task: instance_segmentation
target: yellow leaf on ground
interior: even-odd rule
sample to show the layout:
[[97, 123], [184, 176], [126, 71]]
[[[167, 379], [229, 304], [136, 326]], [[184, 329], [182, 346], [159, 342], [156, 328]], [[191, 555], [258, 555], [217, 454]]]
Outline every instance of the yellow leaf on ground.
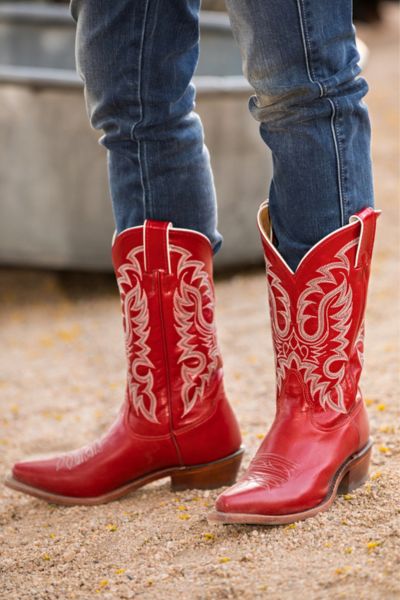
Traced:
[[369, 542], [368, 541], [367, 546], [368, 552], [372, 552], [373, 551], [382, 544], [382, 541], [377, 540], [373, 540]]
[[68, 329], [61, 329], [56, 332], [56, 334], [61, 341], [67, 342], [71, 342], [75, 340], [81, 333], [81, 329], [79, 325], [75, 325]]
[[353, 499], [354, 497], [354, 495], [349, 493], [343, 496], [344, 500], [349, 501]]
[[342, 567], [340, 567], [335, 569], [335, 573], [338, 575], [345, 574], [350, 570], [350, 567], [346, 566]]

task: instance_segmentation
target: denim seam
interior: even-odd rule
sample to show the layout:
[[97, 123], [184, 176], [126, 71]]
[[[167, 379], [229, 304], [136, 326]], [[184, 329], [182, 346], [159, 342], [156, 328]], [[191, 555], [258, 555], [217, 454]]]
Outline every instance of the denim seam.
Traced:
[[304, 25], [305, 18], [304, 13], [305, 13], [304, 6], [304, 0], [297, 0], [297, 4], [299, 20], [300, 27], [305, 61], [308, 78], [310, 82], [315, 84], [319, 87], [320, 97], [322, 97], [324, 92], [323, 87], [320, 82], [315, 79], [310, 59], [309, 58], [309, 53], [311, 56], [311, 45], [308, 33]]
[[[342, 174], [343, 170], [341, 158], [341, 143], [338, 135], [336, 123], [336, 115], [337, 111], [334, 103], [328, 96], [327, 99], [331, 107], [331, 119], [330, 123], [334, 146], [335, 150], [338, 186], [341, 226], [344, 226], [344, 201], [342, 185]], [[311, 41], [306, 27], [305, 4], [305, 0], [297, 0], [298, 13], [302, 38], [306, 66], [308, 77], [311, 83], [314, 83], [318, 85], [320, 89], [320, 98], [326, 94], [326, 91], [321, 83], [314, 78], [315, 75], [311, 63]]]
[[337, 167], [337, 175], [338, 185], [340, 204], [340, 212], [341, 226], [344, 226], [344, 205], [342, 185], [341, 152], [341, 144], [336, 128], [336, 117], [337, 111], [336, 106], [333, 100], [329, 98], [327, 99], [331, 106], [332, 111], [331, 114], [331, 128], [335, 151]]
[[[145, 3], [143, 17], [143, 25], [141, 35], [138, 60], [139, 69], [138, 86], [138, 93], [137, 98], [139, 106], [139, 119], [131, 126], [131, 139], [137, 142], [138, 148], [138, 161], [140, 176], [140, 180], [142, 188], [143, 215], [144, 219], [151, 215], [152, 211], [147, 211], [146, 195], [145, 176], [144, 169], [147, 177], [147, 166], [144, 154], [142, 154], [142, 144], [139, 138], [135, 134], [135, 130], [139, 124], [143, 121], [144, 113], [142, 95], [142, 81], [143, 71], [144, 49], [144, 45], [146, 26], [149, 4], [149, 0], [145, 0]], [[143, 144], [145, 146], [144, 141]]]
[[148, 146], [143, 139], [142, 143], [143, 151], [143, 161], [145, 174], [145, 178], [147, 182], [146, 190], [147, 194], [147, 211], [146, 218], [154, 219], [154, 212], [153, 207], [152, 194], [150, 184], [150, 179], [148, 171], [148, 165], [147, 152]]
[[348, 165], [345, 159], [345, 149], [346, 137], [344, 134], [345, 131], [343, 127], [343, 115], [341, 108], [340, 101], [334, 98], [331, 100], [334, 102], [336, 110], [335, 127], [337, 137], [339, 157], [340, 165], [341, 165], [340, 172], [341, 190], [343, 211], [342, 218], [342, 226], [349, 222], [349, 219], [352, 213], [349, 212], [349, 208], [350, 204], [349, 200], [348, 171]]

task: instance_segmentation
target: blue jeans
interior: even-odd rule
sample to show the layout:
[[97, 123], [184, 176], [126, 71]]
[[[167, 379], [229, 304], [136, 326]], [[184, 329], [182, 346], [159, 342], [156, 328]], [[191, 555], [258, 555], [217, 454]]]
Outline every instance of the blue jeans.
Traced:
[[[373, 203], [370, 151], [370, 129], [368, 112], [363, 100], [368, 88], [360, 73], [350, 0], [227, 0], [232, 27], [242, 53], [244, 73], [255, 91], [249, 102], [250, 112], [259, 121], [262, 139], [272, 151], [274, 172], [269, 194], [271, 215], [279, 251], [293, 269], [308, 250], [325, 235], [346, 223], [352, 214]], [[202, 124], [194, 110], [195, 90], [191, 80], [199, 55], [199, 0], [71, 0], [71, 11], [77, 23], [77, 65], [84, 82], [88, 110], [92, 126], [103, 131], [101, 142], [107, 148], [110, 189], [117, 231], [142, 223], [147, 218], [172, 221], [175, 226], [197, 230], [208, 236], [215, 252], [222, 242], [217, 227], [216, 198], [208, 152], [204, 142]]]

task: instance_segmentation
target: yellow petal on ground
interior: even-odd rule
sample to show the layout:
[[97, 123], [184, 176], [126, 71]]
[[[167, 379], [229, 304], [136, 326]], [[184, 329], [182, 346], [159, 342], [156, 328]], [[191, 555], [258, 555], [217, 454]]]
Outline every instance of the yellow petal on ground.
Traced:
[[258, 363], [258, 357], [255, 355], [249, 355], [247, 358], [247, 362], [250, 364], [254, 364], [254, 365]]
[[383, 350], [385, 351], [383, 352], [387, 352], [389, 353], [397, 351], [396, 345], [389, 343], [385, 345]]
[[210, 540], [211, 541], [215, 539], [215, 535], [211, 533], [206, 532], [206, 533], [203, 534], [203, 538], [206, 540]]
[[346, 574], [350, 569], [350, 567], [346, 566], [342, 567], [340, 567], [335, 569], [335, 573], [338, 575]]
[[373, 551], [382, 544], [382, 541], [377, 540], [373, 540], [369, 542], [368, 541], [367, 546], [368, 552], [372, 552]]
[[120, 569], [116, 569], [115, 572], [118, 575], [122, 574], [126, 572], [126, 569], [124, 568], [118, 568]]
[[230, 562], [232, 558], [225, 556], [224, 557], [220, 557], [219, 559], [219, 563], [223, 564], [226, 563]]
[[395, 427], [392, 425], [383, 425], [379, 427], [379, 432], [392, 434], [395, 433]]
[[107, 579], [104, 579], [99, 582], [99, 588], [103, 588], [107, 586], [109, 582]]
[[390, 450], [387, 446], [383, 445], [382, 445], [378, 447], [379, 452], [384, 453], [382, 454], [386, 454], [390, 452]]
[[354, 497], [354, 495], [349, 493], [350, 494], [346, 494], [343, 496], [344, 500], [349, 501], [353, 499]]
[[67, 342], [71, 342], [75, 340], [81, 333], [81, 329], [79, 325], [75, 325], [68, 329], [61, 329], [56, 332], [57, 337], [62, 341]]
[[379, 411], [384, 411], [386, 409], [386, 405], [383, 403], [379, 403], [378, 405], [377, 403], [376, 409]]
[[377, 471], [371, 475], [371, 480], [373, 480], [373, 481], [378, 479], [382, 476], [382, 472], [381, 471]]
[[115, 524], [109, 523], [111, 524], [107, 524], [106, 527], [110, 532], [113, 532], [117, 530], [118, 528], [119, 527]]
[[190, 519], [190, 515], [186, 513], [183, 513], [178, 515], [180, 520], [186, 520]]

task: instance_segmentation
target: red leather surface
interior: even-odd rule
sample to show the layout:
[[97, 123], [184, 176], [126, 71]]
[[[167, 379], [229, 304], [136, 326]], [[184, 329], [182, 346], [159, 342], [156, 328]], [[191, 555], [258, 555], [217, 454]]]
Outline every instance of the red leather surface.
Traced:
[[121, 298], [127, 360], [127, 381], [125, 402], [115, 423], [101, 439], [79, 450], [49, 459], [17, 463], [13, 470], [13, 477], [31, 486], [64, 496], [93, 497], [109, 492], [139, 477], [167, 467], [202, 464], [226, 457], [239, 449], [241, 441], [236, 419], [226, 399], [222, 378], [222, 363], [217, 343], [214, 316], [214, 293], [212, 277], [212, 251], [209, 241], [197, 232], [172, 228], [168, 223], [147, 220], [144, 226], [132, 228], [118, 235], [113, 246], [113, 262]]
[[[266, 262], [266, 270], [277, 377], [276, 418], [242, 479], [217, 499], [217, 510], [221, 512], [275, 515], [295, 513], [317, 506], [327, 496], [334, 475], [346, 459], [366, 445], [369, 437], [368, 418], [358, 385], [362, 367], [363, 323], [376, 220], [378, 213], [369, 208], [358, 213], [356, 221], [325, 238], [308, 253], [293, 274], [269, 241], [268, 222], [263, 207], [259, 223]], [[358, 247], [360, 260], [355, 264]]]

